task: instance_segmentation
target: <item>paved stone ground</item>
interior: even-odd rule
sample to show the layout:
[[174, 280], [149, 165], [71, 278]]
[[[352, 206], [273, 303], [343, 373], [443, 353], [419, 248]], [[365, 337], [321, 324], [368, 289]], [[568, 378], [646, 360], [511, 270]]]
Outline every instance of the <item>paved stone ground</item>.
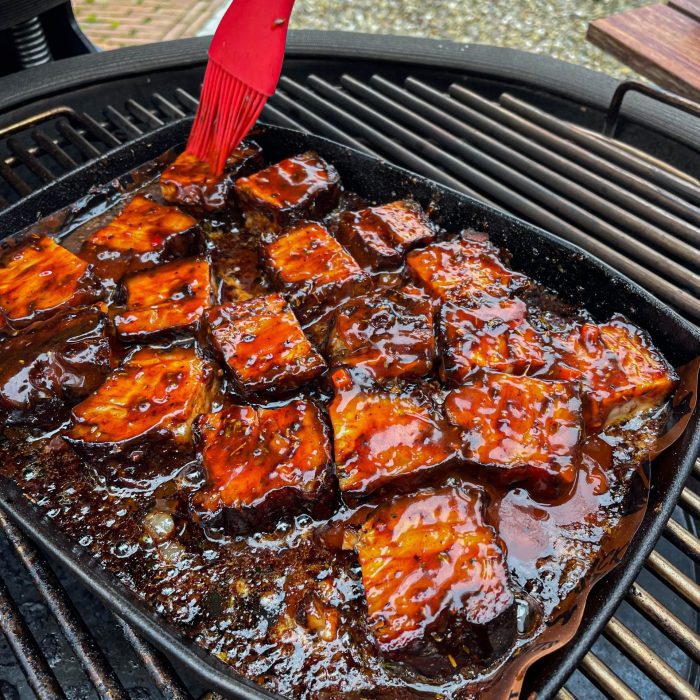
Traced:
[[84, 32], [99, 48], [108, 49], [197, 35], [222, 5], [220, 0], [72, 0], [75, 14]]
[[[297, 0], [291, 26], [298, 28], [328, 29], [435, 37], [466, 43], [482, 43], [518, 48], [550, 55], [619, 76], [629, 75], [629, 70], [584, 40], [589, 20], [649, 3], [651, 0], [493, 0], [486, 2], [475, 0]], [[102, 49], [207, 33], [211, 33], [228, 2], [224, 0], [73, 0], [77, 17], [89, 37]]]

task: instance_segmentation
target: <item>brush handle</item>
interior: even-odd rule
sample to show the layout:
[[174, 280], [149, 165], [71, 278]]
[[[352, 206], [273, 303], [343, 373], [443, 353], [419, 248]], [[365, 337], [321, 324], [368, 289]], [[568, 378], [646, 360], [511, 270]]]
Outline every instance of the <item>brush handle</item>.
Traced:
[[290, 16], [295, 0], [234, 0], [223, 17], [216, 31], [209, 53], [210, 59], [219, 64], [224, 70], [237, 78], [254, 90], [269, 96], [274, 93], [281, 70]]

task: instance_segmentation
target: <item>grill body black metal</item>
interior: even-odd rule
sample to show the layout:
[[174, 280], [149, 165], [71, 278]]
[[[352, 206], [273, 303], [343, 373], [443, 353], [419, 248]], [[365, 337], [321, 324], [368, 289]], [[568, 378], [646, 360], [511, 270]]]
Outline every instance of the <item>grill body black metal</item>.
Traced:
[[[639, 98], [627, 97], [615, 143], [599, 137], [616, 83], [608, 78], [546, 59], [483, 47], [460, 47], [428, 42], [307, 34], [292, 36], [285, 78], [264, 115], [268, 121], [317, 133], [381, 156], [509, 210], [587, 247], [672, 303], [689, 318], [697, 318], [695, 240], [700, 190], [692, 177], [700, 174], [700, 129], [695, 121]], [[205, 43], [197, 40], [122, 52], [91, 57], [90, 64], [70, 60], [76, 71], [48, 66], [34, 73], [36, 80], [13, 76], [0, 85], [0, 101], [5, 109], [0, 128], [31, 116], [37, 129], [25, 124], [0, 142], [0, 183], [10, 205], [43, 183], [117, 145], [192, 112], [202, 73]], [[694, 574], [700, 551], [691, 516], [700, 512], [691, 480], [661, 542], [624, 603], [561, 696], [594, 697], [596, 687], [610, 697], [658, 696], [662, 689], [674, 697], [694, 697], [700, 645], [696, 626], [700, 597]], [[162, 665], [155, 684], [142, 673], [143, 693], [162, 687], [166, 697], [181, 697], [168, 688]], [[623, 195], [630, 192], [641, 200], [632, 207]], [[649, 153], [676, 168], [668, 168], [649, 157]], [[640, 220], [647, 226], [642, 237], [637, 229]], [[687, 243], [678, 256], [675, 241]], [[122, 644], [119, 655], [129, 657], [128, 647]], [[14, 597], [27, 594], [10, 585]], [[192, 693], [202, 689], [189, 681]]]

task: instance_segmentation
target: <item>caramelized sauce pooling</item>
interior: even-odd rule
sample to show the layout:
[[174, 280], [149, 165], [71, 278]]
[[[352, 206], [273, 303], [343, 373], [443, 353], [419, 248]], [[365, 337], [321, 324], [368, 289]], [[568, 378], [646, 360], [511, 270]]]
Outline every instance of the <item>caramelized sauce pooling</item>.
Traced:
[[[294, 263], [315, 274], [295, 278], [278, 227], [333, 207], [338, 195], [337, 172], [312, 153], [239, 183], [248, 211], [197, 220], [196, 230], [204, 233], [219, 309], [273, 292], [281, 293], [307, 327], [333, 328], [333, 314], [347, 314], [335, 328], [332, 343], [305, 350], [318, 361], [301, 388], [294, 381], [278, 394], [228, 373], [201, 331], [155, 349], [145, 344], [129, 350], [114, 341], [115, 358], [127, 356], [127, 369], [114, 370], [101, 390], [104, 397], [121, 381], [131, 390], [109, 398], [115, 411], [107, 416], [94, 394], [74, 409], [81, 427], [71, 433], [86, 462], [57, 434], [32, 425], [5, 425], [0, 434], [0, 473], [14, 481], [39, 511], [163, 618], [243, 675], [280, 694], [300, 698], [485, 698], [521, 652], [569, 605], [627, 511], [629, 487], [665, 423], [663, 409], [648, 409], [629, 422], [577, 434], [575, 395], [562, 392], [572, 426], [571, 451], [556, 489], [537, 491], [525, 478], [495, 479], [491, 467], [465, 455], [464, 426], [446, 411], [446, 394], [470, 381], [476, 387], [483, 370], [471, 347], [486, 355], [501, 341], [489, 319], [470, 319], [469, 334], [494, 331], [494, 339], [453, 345], [463, 361], [451, 387], [439, 376], [447, 333], [434, 335], [431, 322], [445, 301], [466, 309], [490, 299], [503, 307], [517, 294], [527, 308], [527, 337], [537, 340], [576, 326], [581, 318], [562, 314], [559, 306], [543, 308], [536, 283], [502, 265], [495, 248], [486, 241], [448, 242], [445, 232], [409, 253], [407, 265], [385, 277], [357, 264], [324, 227], [322, 243], [334, 254], [335, 268], [313, 250]], [[181, 245], [164, 246], [158, 258], [119, 260], [121, 274], [192, 255], [194, 220], [159, 231], [159, 239], [184, 237]], [[548, 351], [517, 367], [518, 380], [539, 387], [563, 382]], [[417, 615], [415, 601], [427, 601], [422, 612], [440, 623], [422, 625], [393, 615], [383, 605], [401, 595], [405, 581], [416, 585], [402, 601], [406, 614]], [[381, 317], [384, 307], [372, 303], [383, 292], [402, 308], [395, 320]], [[303, 189], [319, 169], [320, 209], [306, 201]], [[282, 302], [269, 326], [278, 336], [283, 322], [300, 331]], [[159, 406], [138, 398], [138, 381], [157, 385]], [[203, 464], [191, 446], [209, 432], [209, 464]], [[372, 580], [372, 565], [380, 559], [397, 580]], [[489, 608], [466, 593], [481, 586], [499, 606]], [[465, 599], [451, 598], [456, 565]], [[392, 642], [407, 633], [409, 659]], [[424, 531], [422, 563], [411, 537]], [[119, 236], [135, 238], [122, 214]], [[65, 244], [70, 247], [86, 237], [79, 227]], [[392, 513], [406, 513], [405, 529], [396, 528]], [[259, 528], [255, 510], [276, 516]], [[257, 226], [265, 224], [276, 234], [259, 240]], [[329, 469], [332, 455], [346, 504]], [[322, 224], [306, 222], [291, 230], [303, 231]], [[226, 530], [226, 517], [246, 526]], [[493, 655], [478, 654], [480, 644], [491, 645]], [[229, 512], [221, 519], [208, 517], [217, 509]], [[227, 428], [239, 443], [224, 443]], [[429, 633], [415, 646], [414, 631]], [[145, 193], [159, 202], [156, 185]], [[319, 302], [328, 316], [314, 317]], [[426, 294], [405, 286], [414, 280]], [[148, 481], [131, 478], [146, 470]], [[264, 217], [255, 217], [256, 200]], [[542, 462], [547, 478], [552, 464]]]

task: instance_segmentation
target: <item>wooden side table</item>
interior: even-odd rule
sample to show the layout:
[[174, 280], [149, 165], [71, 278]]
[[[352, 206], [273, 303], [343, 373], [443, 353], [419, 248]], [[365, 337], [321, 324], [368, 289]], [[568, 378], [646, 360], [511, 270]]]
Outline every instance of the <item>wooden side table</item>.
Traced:
[[589, 25], [587, 39], [597, 46], [655, 83], [700, 102], [700, 0], [670, 0], [669, 5], [655, 4], [635, 9], [594, 21]]

